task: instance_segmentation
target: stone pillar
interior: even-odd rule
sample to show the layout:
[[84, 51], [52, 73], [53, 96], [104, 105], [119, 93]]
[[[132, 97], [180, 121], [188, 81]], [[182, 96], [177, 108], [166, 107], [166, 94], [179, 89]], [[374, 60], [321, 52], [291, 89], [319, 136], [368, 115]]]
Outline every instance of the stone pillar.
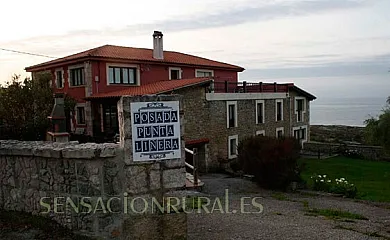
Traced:
[[[92, 95], [93, 91], [93, 82], [92, 69], [92, 65], [90, 61], [84, 63], [85, 83], [85, 96], [88, 97]], [[93, 136], [93, 128], [92, 109], [91, 103], [92, 102], [88, 101], [85, 104], [85, 119], [87, 127], [86, 131], [86, 135]]]
[[[129, 213], [124, 215], [124, 219], [122, 227], [122, 236], [126, 239], [186, 239], [187, 227], [187, 215], [183, 212], [169, 212], [167, 208], [167, 196], [174, 196], [181, 195], [174, 190], [180, 190], [185, 189], [186, 172], [185, 169], [185, 144], [183, 139], [184, 131], [184, 123], [182, 107], [182, 97], [178, 95], [149, 95], [151, 96], [122, 97], [118, 103], [118, 114], [120, 137], [120, 146], [124, 151], [124, 173], [123, 192], [128, 195], [128, 199], [143, 198], [137, 201], [136, 206], [132, 209], [131, 202], [129, 202]], [[165, 104], [172, 101], [179, 101], [179, 107], [180, 135], [181, 142], [179, 150], [181, 154], [180, 158], [160, 159], [159, 158], [141, 161], [135, 161], [133, 151], [132, 126], [132, 120], [131, 103], [142, 102], [161, 104]], [[163, 211], [150, 204], [155, 199], [164, 207]], [[143, 214], [136, 214], [134, 211], [140, 203], [141, 209], [146, 210]], [[146, 201], [149, 205], [148, 209], [143, 207]]]

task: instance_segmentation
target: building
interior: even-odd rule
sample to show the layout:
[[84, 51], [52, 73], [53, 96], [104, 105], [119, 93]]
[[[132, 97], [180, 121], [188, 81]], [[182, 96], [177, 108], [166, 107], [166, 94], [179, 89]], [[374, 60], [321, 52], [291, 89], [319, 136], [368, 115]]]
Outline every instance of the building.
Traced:
[[163, 50], [163, 36], [161, 32], [155, 31], [153, 35], [153, 49], [134, 48], [106, 45], [65, 57], [26, 68], [34, 76], [34, 72], [45, 71], [50, 71], [53, 77], [52, 84], [54, 91], [68, 94], [78, 101], [70, 125], [71, 131], [92, 136], [113, 135], [118, 132], [117, 102], [122, 95], [135, 95], [176, 93], [184, 95], [185, 133], [186, 147], [198, 147], [201, 166], [205, 171], [218, 168], [220, 164], [236, 157], [237, 151], [236, 146], [240, 140], [248, 136], [258, 134], [279, 137], [285, 135], [292, 135], [306, 142], [309, 138], [310, 102], [316, 97], [292, 84], [275, 84], [238, 82], [238, 72], [245, 71], [242, 67], [181, 53]]

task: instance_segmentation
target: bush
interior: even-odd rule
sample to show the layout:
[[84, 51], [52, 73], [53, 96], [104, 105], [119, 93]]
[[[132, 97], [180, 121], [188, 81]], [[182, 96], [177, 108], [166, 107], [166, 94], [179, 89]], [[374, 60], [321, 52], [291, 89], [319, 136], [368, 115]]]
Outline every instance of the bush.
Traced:
[[278, 139], [269, 137], [255, 136], [242, 141], [238, 147], [238, 160], [242, 169], [247, 174], [255, 175], [255, 179], [259, 185], [265, 188], [285, 190], [292, 181], [301, 181], [297, 161], [299, 157], [300, 145], [296, 139], [292, 138], [288, 138]]
[[350, 183], [344, 178], [336, 179], [333, 181], [325, 175], [313, 175], [311, 178], [313, 182], [312, 183], [312, 189], [316, 191], [321, 191], [333, 193], [337, 194], [341, 194], [346, 197], [350, 198], [354, 198], [357, 194], [357, 189], [355, 185]]

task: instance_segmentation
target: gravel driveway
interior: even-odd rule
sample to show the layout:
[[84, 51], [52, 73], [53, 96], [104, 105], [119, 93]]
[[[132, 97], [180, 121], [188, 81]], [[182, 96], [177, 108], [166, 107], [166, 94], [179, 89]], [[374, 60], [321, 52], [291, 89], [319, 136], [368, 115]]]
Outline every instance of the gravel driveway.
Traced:
[[[282, 193], [277, 193], [259, 188], [253, 182], [220, 174], [202, 175], [201, 180], [205, 182], [203, 193], [214, 201], [217, 196], [223, 199], [225, 189], [229, 189], [229, 210], [238, 210], [236, 214], [231, 213], [227, 214], [216, 210], [211, 213], [193, 213], [188, 215], [188, 239], [390, 239], [390, 204], [379, 207], [370, 203], [341, 198], [322, 196], [311, 196], [295, 193], [290, 194]], [[321, 216], [308, 215], [307, 210], [311, 208], [326, 209], [337, 209], [363, 215], [369, 220], [350, 220], [342, 219], [334, 220]], [[240, 213], [241, 203], [241, 197], [262, 197], [256, 200], [263, 205], [263, 213]], [[247, 205], [245, 211], [254, 211], [259, 209]], [[212, 204], [207, 209], [213, 209]], [[250, 199], [245, 201], [250, 203]]]

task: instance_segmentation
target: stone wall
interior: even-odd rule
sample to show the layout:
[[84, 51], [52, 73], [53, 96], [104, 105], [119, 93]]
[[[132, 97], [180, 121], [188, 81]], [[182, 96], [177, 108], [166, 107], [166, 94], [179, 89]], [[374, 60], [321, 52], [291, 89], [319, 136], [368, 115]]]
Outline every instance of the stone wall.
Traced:
[[[177, 238], [186, 239], [186, 215], [182, 213], [165, 215], [155, 206], [150, 205], [153, 199], [163, 206], [167, 196], [175, 196], [175, 190], [182, 190], [185, 186], [184, 143], [182, 143], [182, 159], [156, 160], [145, 162], [134, 162], [132, 158], [132, 144], [130, 103], [136, 101], [170, 101], [181, 100], [178, 96], [147, 96], [143, 97], [124, 97], [118, 102], [121, 144], [91, 144], [35, 142], [0, 141], [0, 208], [7, 210], [25, 211], [34, 214], [42, 214], [81, 234], [100, 237], [104, 239], [173, 239]], [[93, 211], [84, 205], [85, 201], [89, 204]], [[145, 207], [145, 202], [149, 203], [149, 207]], [[60, 207], [55, 211], [54, 206]]]
[[199, 86], [181, 90], [177, 93], [184, 96], [183, 101], [183, 105], [185, 117], [185, 136], [186, 141], [208, 138], [210, 141], [207, 146], [207, 151], [210, 156], [206, 156], [205, 162], [200, 162], [199, 164], [202, 171], [213, 171], [219, 169], [222, 163], [228, 161], [228, 137], [238, 135], [238, 142], [250, 136], [254, 136], [257, 131], [264, 130], [267, 136], [276, 137], [276, 128], [283, 127], [285, 136], [289, 136], [293, 135], [292, 128], [307, 126], [307, 138], [309, 138], [310, 126], [309, 127], [310, 116], [310, 104], [306, 99], [306, 111], [303, 122], [297, 122], [297, 117], [294, 111], [294, 105], [295, 97], [300, 95], [295, 92], [289, 92], [290, 97], [283, 98], [283, 121], [276, 122], [276, 103], [275, 99], [265, 99], [265, 123], [260, 124], [256, 124], [256, 100], [262, 100], [254, 97], [246, 100], [237, 100], [237, 108], [238, 126], [234, 128], [227, 128], [227, 101], [221, 100], [216, 100], [210, 101], [206, 100], [206, 92], [205, 87]]
[[353, 145], [333, 143], [311, 142], [305, 142], [304, 145], [304, 151], [309, 154], [310, 153], [313, 155], [330, 155], [337, 154], [342, 153], [340, 154], [361, 155], [364, 159], [375, 160], [389, 160], [385, 153], [382, 147], [376, 146], [357, 145]]

